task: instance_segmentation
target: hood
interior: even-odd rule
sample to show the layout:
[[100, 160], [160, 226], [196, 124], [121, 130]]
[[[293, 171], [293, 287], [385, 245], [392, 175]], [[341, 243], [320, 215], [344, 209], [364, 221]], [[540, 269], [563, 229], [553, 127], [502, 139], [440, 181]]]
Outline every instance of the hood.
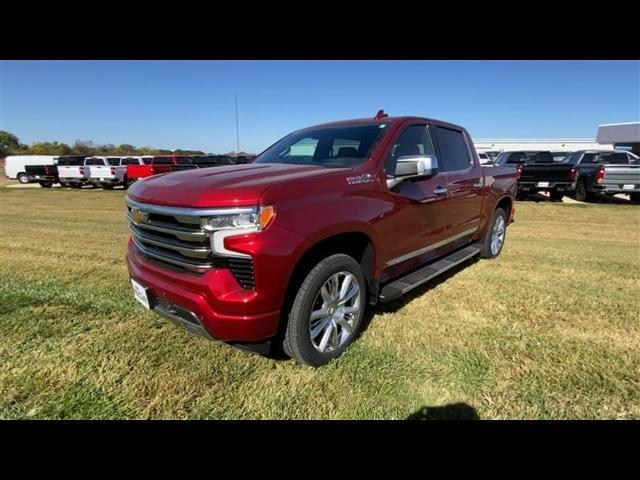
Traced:
[[287, 183], [309, 178], [330, 175], [339, 169], [328, 169], [318, 166], [278, 164], [252, 164], [222, 166], [188, 170], [156, 175], [137, 181], [129, 188], [128, 195], [139, 202], [162, 205], [199, 208], [206, 207], [220, 207], [247, 206], [257, 204], [263, 192], [276, 184]]

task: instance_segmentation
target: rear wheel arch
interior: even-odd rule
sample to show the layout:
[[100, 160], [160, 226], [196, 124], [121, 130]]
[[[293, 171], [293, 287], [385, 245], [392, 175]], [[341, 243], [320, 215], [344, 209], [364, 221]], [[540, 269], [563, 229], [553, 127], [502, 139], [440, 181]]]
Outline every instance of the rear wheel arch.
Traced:
[[511, 217], [513, 206], [513, 202], [511, 198], [506, 196], [498, 200], [496, 204], [492, 213], [496, 210], [500, 208], [504, 210], [506, 214], [507, 223]]

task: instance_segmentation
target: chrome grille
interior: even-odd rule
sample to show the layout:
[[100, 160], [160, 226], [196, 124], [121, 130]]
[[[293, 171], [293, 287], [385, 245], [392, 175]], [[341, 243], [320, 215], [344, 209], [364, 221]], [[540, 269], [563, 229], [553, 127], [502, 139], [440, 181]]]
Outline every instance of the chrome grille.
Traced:
[[212, 210], [185, 209], [138, 203], [126, 197], [127, 217], [133, 241], [141, 253], [158, 262], [199, 274], [204, 273], [213, 267], [228, 268], [242, 287], [246, 289], [254, 289], [255, 285], [253, 261], [250, 257], [219, 256], [212, 252], [210, 233], [204, 230], [201, 225], [201, 219], [211, 214]]

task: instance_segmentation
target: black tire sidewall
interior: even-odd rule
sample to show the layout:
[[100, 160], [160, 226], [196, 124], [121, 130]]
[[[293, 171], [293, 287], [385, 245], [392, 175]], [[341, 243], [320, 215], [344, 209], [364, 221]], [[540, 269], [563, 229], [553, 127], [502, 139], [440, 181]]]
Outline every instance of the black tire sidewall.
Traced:
[[[363, 321], [367, 297], [365, 276], [359, 263], [351, 257], [345, 254], [336, 254], [325, 258], [315, 266], [307, 276], [296, 296], [289, 316], [285, 342], [289, 344], [286, 349], [297, 360], [305, 364], [315, 367], [323, 365], [340, 356], [353, 341], [357, 337]], [[341, 271], [348, 271], [357, 277], [361, 291], [360, 296], [361, 309], [354, 323], [354, 327], [351, 336], [346, 343], [332, 352], [324, 353], [317, 351], [313, 345], [309, 333], [309, 317], [317, 294], [324, 283], [330, 276]]]
[[[487, 232], [485, 236], [483, 244], [481, 253], [481, 257], [487, 259], [492, 259], [497, 257], [500, 255], [506, 241], [507, 227], [507, 216], [505, 211], [501, 208], [497, 208], [493, 214], [492, 219]], [[491, 239], [494, 226], [499, 216], [501, 216], [504, 218], [505, 226], [505, 236], [502, 244], [499, 251], [494, 255], [491, 251]]]
[[586, 187], [585, 182], [581, 180], [577, 183], [575, 192], [576, 200], [581, 201], [586, 201], [587, 197]]

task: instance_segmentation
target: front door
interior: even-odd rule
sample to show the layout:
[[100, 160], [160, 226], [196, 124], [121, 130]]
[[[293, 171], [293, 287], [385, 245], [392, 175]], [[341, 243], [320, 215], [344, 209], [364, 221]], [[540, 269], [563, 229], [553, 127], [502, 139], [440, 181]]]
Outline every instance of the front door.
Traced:
[[[389, 197], [391, 208], [383, 218], [380, 229], [388, 254], [385, 265], [387, 269], [386, 277], [428, 261], [430, 257], [435, 255], [435, 248], [445, 240], [447, 235], [447, 215], [446, 204], [449, 198], [446, 192], [447, 176], [439, 173], [431, 177], [405, 181], [389, 190]], [[386, 154], [384, 169], [388, 176], [393, 174], [398, 159], [404, 156], [419, 155], [436, 155], [429, 129], [426, 124], [411, 124], [399, 133]]]

